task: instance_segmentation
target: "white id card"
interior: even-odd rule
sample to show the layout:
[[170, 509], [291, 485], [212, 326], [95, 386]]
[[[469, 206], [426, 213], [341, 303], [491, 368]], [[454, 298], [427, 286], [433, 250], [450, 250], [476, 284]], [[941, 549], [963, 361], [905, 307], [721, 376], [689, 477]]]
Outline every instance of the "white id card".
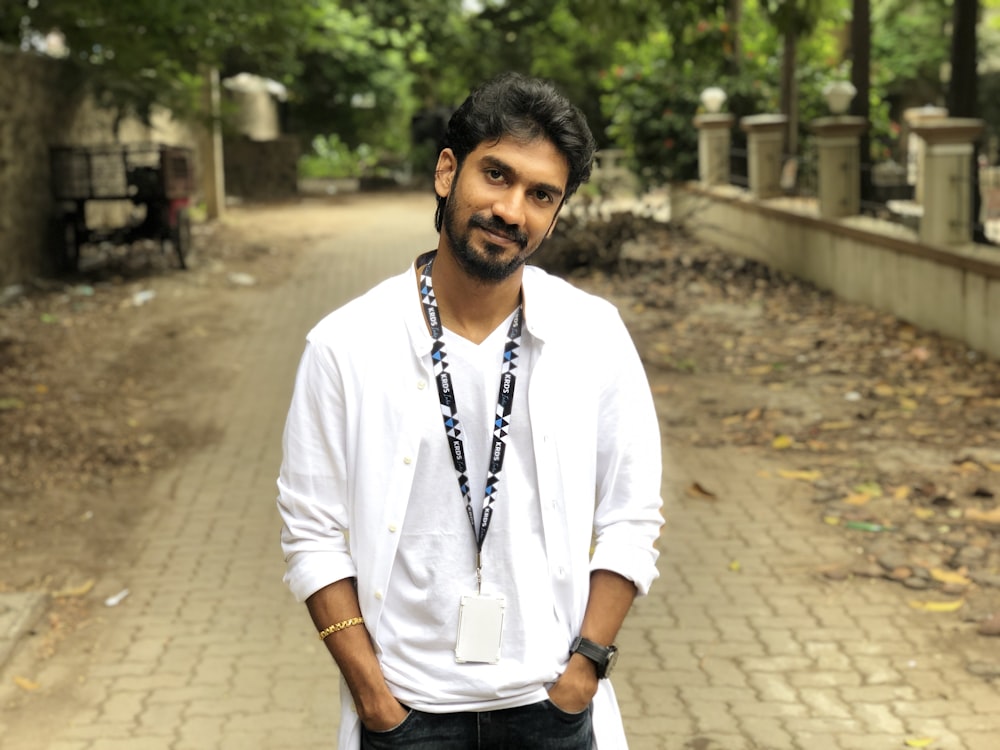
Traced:
[[505, 601], [504, 596], [494, 595], [467, 595], [461, 597], [458, 631], [455, 653], [456, 662], [498, 663], [500, 658], [500, 648], [504, 617]]

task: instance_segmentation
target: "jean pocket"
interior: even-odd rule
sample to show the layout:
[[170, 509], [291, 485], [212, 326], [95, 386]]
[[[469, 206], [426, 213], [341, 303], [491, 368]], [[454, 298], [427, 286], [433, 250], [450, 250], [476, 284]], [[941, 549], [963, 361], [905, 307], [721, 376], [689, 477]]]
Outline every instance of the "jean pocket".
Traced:
[[405, 717], [396, 725], [388, 729], [379, 731], [373, 730], [363, 727], [364, 732], [374, 736], [383, 737], [387, 737], [404, 731], [408, 726], [416, 713], [413, 709], [409, 709]]
[[585, 718], [589, 715], [590, 707], [590, 703], [579, 711], [574, 712], [564, 709], [550, 699], [546, 699], [542, 702], [546, 707], [562, 717], [569, 720], [577, 720]]

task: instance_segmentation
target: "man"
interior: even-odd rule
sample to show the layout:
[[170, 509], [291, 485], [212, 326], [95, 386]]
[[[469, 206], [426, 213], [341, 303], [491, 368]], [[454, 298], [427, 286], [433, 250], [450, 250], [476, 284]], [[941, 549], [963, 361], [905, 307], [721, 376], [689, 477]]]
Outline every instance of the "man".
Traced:
[[436, 169], [438, 248], [417, 258], [412, 267], [324, 318], [308, 336], [284, 435], [284, 459], [278, 483], [287, 584], [308, 609], [343, 676], [340, 748], [549, 748], [556, 750], [626, 747], [620, 716], [608, 675], [616, 657], [613, 641], [636, 594], [644, 594], [655, 577], [660, 516], [660, 437], [649, 390], [636, 350], [614, 308], [525, 263], [552, 231], [563, 203], [589, 175], [595, 144], [582, 114], [545, 82], [508, 73], [476, 89], [452, 117]]

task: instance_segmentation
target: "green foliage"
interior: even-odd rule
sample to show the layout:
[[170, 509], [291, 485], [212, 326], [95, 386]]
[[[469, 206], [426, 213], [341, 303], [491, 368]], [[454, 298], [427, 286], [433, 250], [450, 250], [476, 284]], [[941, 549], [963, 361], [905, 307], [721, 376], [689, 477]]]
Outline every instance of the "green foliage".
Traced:
[[608, 132], [614, 142], [625, 149], [643, 185], [693, 178], [697, 172], [697, 133], [692, 119], [701, 111], [700, 92], [710, 86], [720, 86], [728, 93], [727, 108], [737, 118], [772, 110], [775, 98], [775, 73], [771, 57], [749, 51], [747, 62], [734, 73], [729, 73], [726, 57], [718, 54], [719, 49], [732, 49], [731, 31], [722, 16], [704, 21], [684, 40], [682, 48], [689, 57], [677, 59], [674, 41], [666, 30], [654, 31], [640, 44], [620, 44], [616, 51], [619, 62], [601, 75], [603, 90], [601, 101], [610, 122]]
[[162, 104], [184, 114], [195, 106], [199, 72], [210, 66], [220, 66], [229, 50], [240, 50], [247, 60], [279, 77], [296, 72], [295, 41], [303, 23], [302, 3], [298, 0], [133, 0], [8, 0], [0, 6], [0, 40], [29, 49], [36, 46], [48, 31], [59, 30], [65, 37], [70, 63], [84, 70], [101, 102], [146, 117], [154, 104]]
[[828, 0], [759, 0], [760, 9], [770, 20], [781, 35], [805, 36], [811, 33], [820, 21], [827, 8]]
[[[304, 172], [330, 174], [373, 169], [367, 159], [382, 163], [405, 155], [433, 164], [433, 145], [410, 143], [411, 117], [422, 110], [446, 110], [458, 104], [473, 85], [504, 70], [516, 70], [550, 79], [584, 110], [602, 146], [623, 146], [646, 183], [692, 176], [696, 167], [696, 133], [691, 119], [698, 113], [700, 91], [713, 84], [728, 92], [727, 109], [738, 117], [776, 110], [783, 34], [797, 34], [798, 111], [803, 135], [811, 120], [827, 113], [821, 90], [830, 80], [850, 75], [844, 52], [851, 0], [536, 0], [482, 0], [478, 11], [461, 0], [35, 0], [0, 0], [0, 40], [30, 48], [51, 28], [65, 33], [71, 63], [82, 70], [104, 103], [145, 116], [154, 104], [164, 104], [183, 116], [199, 109], [203, 70], [217, 66], [224, 76], [246, 71], [281, 81], [290, 91], [285, 123], [313, 150], [303, 161]], [[892, 136], [890, 109], [904, 93], [939, 102], [942, 89], [939, 72], [949, 56], [947, 32], [952, 0], [872, 0], [872, 136], [878, 149]], [[1000, 6], [1000, 0], [982, 0], [983, 8]], [[734, 27], [735, 8], [742, 7], [738, 29]], [[735, 127], [735, 142], [744, 135]]]
[[353, 150], [335, 134], [325, 136], [317, 136], [313, 139], [311, 152], [302, 156], [299, 162], [299, 173], [301, 177], [318, 178], [357, 178], [370, 173], [376, 165], [377, 157], [373, 149], [366, 144], [361, 144]]

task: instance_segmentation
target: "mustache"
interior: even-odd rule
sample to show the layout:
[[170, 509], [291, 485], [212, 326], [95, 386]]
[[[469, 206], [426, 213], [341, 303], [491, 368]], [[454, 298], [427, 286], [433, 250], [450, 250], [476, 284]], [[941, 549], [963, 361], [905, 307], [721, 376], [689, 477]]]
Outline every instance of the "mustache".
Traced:
[[515, 225], [509, 225], [494, 215], [488, 219], [474, 214], [469, 220], [470, 226], [474, 226], [502, 236], [517, 243], [522, 247], [526, 246], [528, 239], [526, 233], [521, 230]]

